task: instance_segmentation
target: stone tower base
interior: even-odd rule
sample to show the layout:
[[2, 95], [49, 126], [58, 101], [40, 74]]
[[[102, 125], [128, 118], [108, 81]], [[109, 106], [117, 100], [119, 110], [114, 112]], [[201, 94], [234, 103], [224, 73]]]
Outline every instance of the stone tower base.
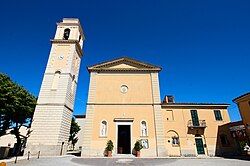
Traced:
[[28, 152], [30, 152], [31, 156], [37, 156], [40, 151], [40, 156], [56, 156], [65, 155], [67, 151], [67, 143], [64, 145], [40, 145], [42, 144], [38, 145], [29, 145], [26, 147], [24, 155], [28, 156]]

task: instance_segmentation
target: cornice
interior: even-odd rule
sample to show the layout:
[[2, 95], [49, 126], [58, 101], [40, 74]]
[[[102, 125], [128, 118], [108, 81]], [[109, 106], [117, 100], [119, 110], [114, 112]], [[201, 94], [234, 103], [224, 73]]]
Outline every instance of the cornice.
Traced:
[[152, 106], [157, 105], [161, 105], [161, 103], [87, 103], [87, 105], [109, 105], [113, 106], [124, 105], [130, 105], [135, 106], [148, 105]]
[[158, 72], [161, 70], [159, 69], [146, 69], [130, 68], [88, 68], [88, 71], [91, 72], [127, 72], [125, 71], [134, 72]]
[[119, 64], [123, 62], [128, 62], [132, 64], [134, 64], [138, 66], [142, 66], [146, 68], [156, 68], [156, 67], [146, 64], [132, 60], [127, 58], [122, 58], [124, 59], [120, 59], [113, 61], [98, 65], [94, 66], [97, 68], [98, 67], [110, 67], [108, 66]]
[[233, 102], [238, 103], [245, 100], [245, 99], [250, 98], [250, 92], [246, 93], [234, 99], [233, 98]]
[[[94, 71], [98, 72], [117, 71], [115, 72], [124, 71], [133, 71], [138, 72], [136, 71], [149, 72], [157, 72], [161, 71], [161, 67], [160, 67], [146, 63], [136, 60], [126, 57], [122, 57], [117, 59], [105, 62], [104, 62], [88, 67], [88, 71], [90, 72]], [[130, 65], [135, 66], [135, 68], [109, 68], [117, 65], [122, 64], [122, 63]]]
[[77, 53], [80, 55], [80, 58], [83, 54], [83, 52], [81, 47], [78, 41], [76, 40], [69, 40], [55, 39], [53, 39], [49, 40], [53, 43], [51, 44], [58, 43], [64, 43], [75, 44]]
[[168, 104], [163, 103], [162, 106], [162, 108], [193, 108], [191, 109], [200, 108], [216, 108], [227, 109], [229, 105], [230, 104], [216, 104], [210, 103], [212, 104], [208, 103], [196, 103], [198, 104], [193, 103], [187, 104], [189, 103], [184, 104], [186, 103], [166, 103]]
[[70, 108], [67, 104], [61, 103], [38, 103], [35, 105], [44, 106], [63, 106], [67, 108], [72, 112], [73, 112], [73, 108]]

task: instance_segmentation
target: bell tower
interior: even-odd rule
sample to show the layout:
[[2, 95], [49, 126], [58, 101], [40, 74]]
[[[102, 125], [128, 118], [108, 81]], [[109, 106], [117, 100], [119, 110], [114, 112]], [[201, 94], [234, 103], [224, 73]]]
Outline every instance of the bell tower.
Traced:
[[53, 156], [54, 155], [61, 155], [66, 153], [73, 109], [74, 108], [75, 96], [78, 79], [80, 64], [83, 53], [82, 49], [85, 38], [79, 20], [74, 18], [64, 18], [62, 22], [58, 23], [55, 36], [51, 41], [52, 45], [42, 83], [35, 111], [31, 128], [31, 133], [27, 143], [26, 154], [29, 150], [32, 154], [40, 152], [41, 155]]

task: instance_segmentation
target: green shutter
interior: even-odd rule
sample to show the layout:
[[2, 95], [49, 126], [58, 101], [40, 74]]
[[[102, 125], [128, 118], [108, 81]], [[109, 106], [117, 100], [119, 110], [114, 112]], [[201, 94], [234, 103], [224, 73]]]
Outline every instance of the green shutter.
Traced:
[[222, 120], [221, 111], [219, 110], [214, 110], [215, 119], [218, 121], [221, 121]]
[[202, 138], [195, 138], [196, 146], [198, 155], [199, 154], [205, 154], [205, 152], [203, 143]]
[[193, 126], [199, 126], [200, 124], [199, 125], [199, 120], [197, 110], [191, 110], [191, 114]]

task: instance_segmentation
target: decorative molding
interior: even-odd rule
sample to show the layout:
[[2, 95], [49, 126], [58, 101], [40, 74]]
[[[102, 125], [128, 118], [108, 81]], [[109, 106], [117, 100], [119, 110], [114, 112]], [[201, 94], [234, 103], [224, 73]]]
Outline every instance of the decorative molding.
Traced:
[[82, 57], [83, 53], [82, 49], [78, 41], [79, 40], [70, 40], [56, 39], [51, 39], [50, 42], [51, 40], [52, 44], [57, 43], [63, 43], [76, 44], [76, 50], [79, 56]]
[[114, 118], [114, 122], [133, 122], [134, 120], [134, 118]]
[[149, 72], [151, 73], [152, 71], [157, 72], [161, 71], [158, 69], [143, 69], [129, 68], [96, 68], [90, 69], [89, 67], [88, 71], [90, 72], [97, 71], [95, 72], [106, 71], [113, 71], [111, 72], [116, 71], [118, 72], [123, 71], [131, 71], [129, 72], [133, 71], [137, 72], [140, 71], [145, 72]]
[[157, 105], [161, 105], [161, 103], [87, 103], [87, 105], [151, 105], [152, 106]]
[[35, 105], [40, 106], [63, 106], [67, 108], [68, 109], [73, 112], [73, 109], [66, 105], [67, 104], [61, 103], [40, 103]]
[[[88, 67], [88, 71], [90, 72], [95, 71], [152, 71], [157, 72], [161, 71], [161, 69], [160, 67], [149, 64], [142, 62], [126, 57], [121, 57], [123, 58], [116, 59], [114, 60], [101, 63]], [[126, 64], [137, 67], [138, 68], [109, 68], [118, 65], [120, 64]]]
[[208, 105], [210, 104], [206, 105], [202, 105], [198, 104], [196, 105], [192, 104], [194, 105], [182, 104], [177, 105], [179, 104], [162, 104], [162, 109], [177, 108], [190, 108], [188, 109], [195, 108], [207, 108], [211, 109], [213, 108], [224, 109], [228, 109], [226, 108], [230, 105], [212, 105], [214, 104]]
[[[61, 71], [60, 75], [70, 75], [71, 78], [73, 78], [73, 75], [72, 74], [67, 72], [63, 73]], [[43, 74], [47, 75], [54, 75], [56, 73], [54, 72], [47, 72]], [[57, 69], [56, 71], [58, 71]]]

